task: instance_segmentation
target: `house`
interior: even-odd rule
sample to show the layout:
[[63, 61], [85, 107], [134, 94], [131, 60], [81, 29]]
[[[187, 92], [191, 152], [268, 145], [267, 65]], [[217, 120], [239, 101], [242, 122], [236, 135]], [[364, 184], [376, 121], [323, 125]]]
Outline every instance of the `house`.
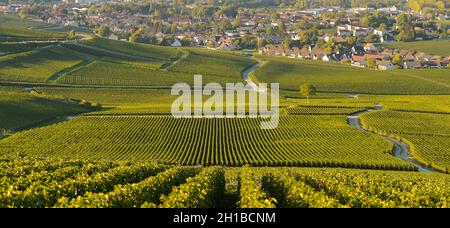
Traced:
[[439, 62], [431, 61], [426, 61], [422, 62], [423, 67], [430, 68], [441, 68], [441, 66]]
[[380, 70], [393, 70], [394, 68], [394, 64], [393, 66], [392, 62], [388, 61], [377, 61], [376, 64], [377, 64], [377, 68]]
[[379, 36], [379, 37], [383, 37], [386, 33], [386, 31], [382, 30], [374, 29], [373, 34]]
[[333, 60], [333, 56], [330, 54], [324, 54], [321, 60], [323, 61], [327, 61], [328, 62]]
[[353, 46], [351, 50], [354, 55], [363, 55], [365, 52], [364, 48], [360, 46]]
[[173, 47], [181, 47], [182, 45], [182, 43], [177, 39], [175, 39], [173, 43], [170, 45]]
[[319, 49], [314, 50], [311, 52], [312, 58], [312, 59], [317, 60], [322, 60], [323, 58], [326, 54], [323, 50], [319, 48]]
[[417, 61], [406, 61], [405, 63], [404, 61], [403, 68], [406, 69], [418, 69], [422, 68], [422, 66], [421, 62]]
[[240, 35], [240, 33], [236, 31], [232, 31], [230, 32], [226, 32], [225, 34], [226, 36], [231, 38], [234, 37], [239, 37]]
[[219, 44], [216, 48], [216, 50], [223, 50], [227, 51], [228, 50], [234, 50], [235, 48], [235, 47], [231, 39], [227, 39], [225, 40]]
[[351, 66], [362, 68], [367, 68], [368, 64], [367, 65], [367, 61], [356, 61], [352, 63]]
[[352, 35], [351, 31], [347, 30], [337, 30], [337, 32], [338, 36], [346, 38], [349, 37], [353, 36]]
[[372, 53], [376, 53], [378, 50], [375, 45], [371, 43], [368, 43], [363, 47], [365, 52]]
[[305, 48], [305, 47], [300, 50], [300, 58], [308, 59], [312, 59], [311, 50], [311, 46], [308, 47], [310, 48]]
[[301, 50], [297, 47], [293, 47], [290, 51], [289, 56], [289, 58], [301, 58], [300, 51]]
[[114, 40], [119, 40], [118, 36], [114, 34], [111, 34], [109, 37], [109, 39]]
[[394, 42], [395, 40], [393, 36], [389, 34], [386, 34], [380, 37], [380, 41], [381, 43], [385, 43]]
[[355, 29], [353, 32], [353, 36], [358, 37], [367, 37], [368, 33], [369, 32], [365, 29]]

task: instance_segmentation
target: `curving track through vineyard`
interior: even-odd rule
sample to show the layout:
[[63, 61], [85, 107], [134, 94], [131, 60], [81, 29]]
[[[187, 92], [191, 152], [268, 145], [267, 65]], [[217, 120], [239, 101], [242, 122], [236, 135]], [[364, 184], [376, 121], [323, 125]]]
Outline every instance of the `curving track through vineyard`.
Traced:
[[406, 162], [417, 165], [420, 172], [439, 172], [438, 170], [431, 168], [426, 167], [421, 163], [417, 161], [410, 156], [410, 150], [409, 145], [401, 141], [386, 135], [380, 134], [376, 132], [370, 130], [361, 125], [360, 116], [366, 113], [377, 110], [383, 110], [384, 108], [380, 105], [375, 105], [373, 109], [369, 109], [357, 112], [352, 114], [348, 116], [348, 123], [359, 130], [367, 132], [378, 135], [394, 143], [393, 154], [396, 157]]

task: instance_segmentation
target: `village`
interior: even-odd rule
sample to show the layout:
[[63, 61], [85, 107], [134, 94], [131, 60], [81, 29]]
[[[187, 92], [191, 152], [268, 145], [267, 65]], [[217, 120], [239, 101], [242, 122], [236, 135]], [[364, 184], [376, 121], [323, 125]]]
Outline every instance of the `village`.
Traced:
[[232, 8], [221, 5], [216, 0], [212, 6], [202, 2], [183, 5], [178, 4], [177, 1], [164, 1], [143, 5], [133, 5], [120, 1], [97, 4], [87, 4], [95, 1], [87, 0], [64, 0], [47, 8], [35, 9], [33, 5], [17, 4], [0, 5], [0, 12], [7, 14], [18, 14], [29, 19], [57, 25], [91, 29], [98, 35], [109, 39], [176, 47], [185, 46], [202, 47], [219, 50], [258, 50], [260, 54], [285, 56], [300, 59], [310, 59], [346, 63], [356, 67], [373, 68], [384, 70], [399, 68], [409, 69], [422, 68], [439, 68], [448, 66], [449, 57], [432, 55], [410, 50], [396, 50], [384, 47], [382, 45], [395, 42], [446, 39], [450, 30], [447, 22], [449, 18], [448, 11], [419, 12], [393, 5], [380, 8], [356, 8], [324, 7], [309, 9], [294, 9], [286, 8], [268, 9], [264, 8], [254, 9], [240, 7]]

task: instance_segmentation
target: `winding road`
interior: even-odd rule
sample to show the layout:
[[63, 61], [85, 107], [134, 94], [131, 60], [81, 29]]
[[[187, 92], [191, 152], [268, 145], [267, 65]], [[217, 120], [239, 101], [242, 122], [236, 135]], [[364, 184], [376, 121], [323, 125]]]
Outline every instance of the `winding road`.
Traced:
[[250, 76], [250, 74], [257, 70], [262, 64], [263, 63], [259, 61], [247, 69], [242, 73], [242, 77], [244, 81], [245, 80], [249, 86], [253, 88], [253, 90], [254, 90], [260, 93], [265, 93], [266, 91], [258, 87], [258, 85], [253, 82], [249, 76]]
[[378, 135], [394, 143], [393, 154], [396, 157], [406, 162], [417, 165], [419, 172], [440, 172], [432, 168], [425, 167], [423, 164], [413, 159], [410, 155], [410, 150], [409, 145], [394, 138], [384, 135], [375, 132], [368, 129], [361, 125], [360, 116], [363, 114], [377, 110], [383, 110], [384, 108], [379, 105], [374, 105], [373, 109], [369, 109], [362, 111], [354, 113], [348, 116], [348, 124], [356, 128], [361, 131], [367, 132]]

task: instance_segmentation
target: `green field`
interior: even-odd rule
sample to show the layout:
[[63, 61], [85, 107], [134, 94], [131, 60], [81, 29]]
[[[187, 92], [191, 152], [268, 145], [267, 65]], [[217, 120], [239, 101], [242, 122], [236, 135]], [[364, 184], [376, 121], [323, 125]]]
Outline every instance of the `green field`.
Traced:
[[[74, 114], [88, 111], [88, 109], [81, 107], [76, 104], [64, 102], [61, 100], [53, 99], [49, 99], [45, 97], [35, 96], [28, 94], [15, 92], [9, 91], [11, 92], [0, 90], [0, 129], [16, 130], [22, 128], [31, 126], [42, 122], [46, 122], [54, 120], [56, 117], [70, 114]], [[13, 90], [11, 87], [7, 89]]]
[[[337, 208], [450, 207], [450, 69], [435, 69], [380, 71], [352, 67], [342, 64], [263, 56], [248, 57], [242, 52], [228, 52], [186, 47], [174, 48], [109, 40], [84, 34], [85, 40], [62, 42], [71, 28], [22, 20], [14, 16], [0, 15], [0, 207], [78, 207], [223, 208], [314, 208], [333, 207]], [[243, 82], [242, 73], [258, 62], [263, 65], [249, 76], [255, 82], [280, 83], [280, 123], [276, 129], [261, 130], [261, 122], [268, 120], [263, 117], [203, 118], [176, 118], [171, 115], [171, 105], [178, 95], [171, 95], [171, 87], [176, 83], [184, 82], [192, 86], [195, 73], [203, 75], [203, 85], [212, 82], [222, 84]], [[448, 41], [392, 44], [412, 46], [400, 48], [419, 50], [431, 53], [448, 55]], [[411, 148], [406, 153], [414, 162], [398, 159], [399, 145], [393, 138], [401, 140]], [[299, 94], [299, 86], [305, 83], [313, 84], [319, 92], [307, 98]], [[369, 132], [358, 127], [356, 114], [371, 109], [381, 109], [360, 115], [361, 123]], [[419, 173], [422, 166], [435, 168], [443, 173]], [[235, 99], [221, 108], [239, 104]], [[203, 105], [212, 95], [204, 95], [201, 100]], [[244, 108], [257, 107], [256, 103], [247, 103]]]
[[405, 42], [389, 44], [383, 44], [383, 47], [384, 46], [397, 49], [406, 50], [411, 50], [423, 52], [434, 55], [438, 55], [446, 57], [450, 56], [450, 40], [438, 40], [436, 41], [423, 41], [409, 42]]
[[450, 171], [450, 113], [444, 114], [418, 113], [416, 112], [380, 111], [366, 114], [362, 117], [362, 123], [368, 128], [381, 133], [392, 135], [403, 140], [411, 145], [412, 156], [421, 162], [435, 168], [446, 172]]
[[16, 134], [0, 142], [0, 150], [6, 155], [22, 151], [31, 156], [46, 156], [55, 157], [66, 156], [87, 159], [92, 158], [126, 160], [141, 160], [190, 165], [202, 164], [236, 166], [247, 164], [262, 166], [321, 166], [344, 167], [361, 167], [379, 169], [409, 169], [414, 167], [395, 158], [391, 154], [392, 144], [378, 136], [358, 131], [346, 124], [347, 116], [311, 115], [281, 116], [280, 126], [273, 130], [260, 130], [261, 119], [249, 118], [215, 119], [177, 119], [161, 116], [130, 116], [116, 117], [96, 116], [80, 117], [71, 121]]
[[[267, 61], [264, 65], [254, 73], [253, 78], [260, 82], [264, 82], [271, 83], [276, 82], [280, 83], [280, 89], [290, 91], [299, 91], [299, 86], [304, 83], [309, 83], [315, 85], [318, 91], [325, 92], [383, 94], [418, 94], [422, 95], [431, 94], [450, 94], [450, 86], [420, 78], [416, 76], [427, 78], [430, 71], [418, 71], [413, 73], [415, 77], [406, 75], [404, 71], [400, 70], [396, 71], [379, 71], [357, 68], [335, 63], [328, 63], [320, 61], [294, 60], [276, 57], [259, 56], [258, 58]], [[449, 69], [432, 71], [440, 75], [448, 75]], [[449, 81], [443, 76], [435, 76], [441, 78], [437, 80]]]
[[0, 14], [0, 41], [34, 41], [41, 40], [39, 41], [54, 40], [62, 40], [66, 38], [67, 33], [34, 29], [31, 27], [47, 25], [41, 22], [35, 22], [29, 21], [25, 19], [21, 19], [17, 16]]
[[81, 63], [85, 57], [85, 55], [59, 46], [49, 46], [44, 48], [22, 53], [8, 55], [0, 58], [0, 81], [32, 82], [45, 82], [59, 72]]
[[24, 52], [31, 51], [37, 48], [40, 48], [54, 44], [56, 43], [52, 42], [41, 42], [25, 43], [21, 42], [19, 43], [15, 42], [11, 43], [10, 42], [6, 43], [1, 43], [0, 46], [0, 56], [22, 52]]
[[89, 40], [82, 41], [82, 44], [88, 45], [94, 47], [110, 50], [126, 54], [156, 59], [159, 60], [168, 60], [175, 59], [178, 55], [180, 51], [178, 48], [165, 47], [135, 43], [132, 43], [121, 41], [108, 40], [106, 39], [96, 37], [96, 38]]
[[17, 159], [13, 161], [6, 160], [0, 162], [0, 166], [9, 168], [0, 170], [3, 177], [0, 182], [0, 207], [43, 208], [41, 207], [72, 208], [88, 207], [97, 208], [137, 208], [141, 207], [182, 208], [212, 208], [216, 207], [239, 208], [324, 208], [328, 207], [351, 208], [381, 208], [404, 207], [445, 208], [450, 206], [449, 190], [450, 176], [441, 174], [434, 174], [338, 169], [284, 168], [243, 168], [225, 169], [221, 167], [202, 168], [198, 167], [176, 167], [144, 163], [90, 162], [72, 160], [38, 161]]

